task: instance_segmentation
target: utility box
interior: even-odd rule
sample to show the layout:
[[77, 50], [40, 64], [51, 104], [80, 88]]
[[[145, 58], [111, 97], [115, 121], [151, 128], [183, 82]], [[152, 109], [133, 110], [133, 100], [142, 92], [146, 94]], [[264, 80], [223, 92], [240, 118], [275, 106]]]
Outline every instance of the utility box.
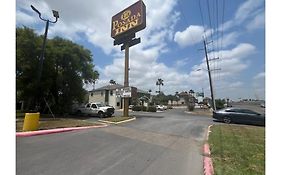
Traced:
[[40, 114], [39, 112], [37, 113], [25, 113], [25, 115], [23, 127], [23, 131], [34, 131], [38, 130], [39, 126], [39, 118]]

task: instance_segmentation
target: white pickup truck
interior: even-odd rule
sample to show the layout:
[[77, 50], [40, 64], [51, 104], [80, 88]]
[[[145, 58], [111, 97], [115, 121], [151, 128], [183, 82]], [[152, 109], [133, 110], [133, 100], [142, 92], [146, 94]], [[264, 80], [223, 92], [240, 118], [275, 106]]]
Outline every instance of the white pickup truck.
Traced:
[[114, 109], [115, 111], [114, 107], [110, 106], [106, 106], [100, 103], [87, 103], [84, 107], [80, 107], [76, 109], [76, 114], [83, 114], [91, 116], [94, 115], [98, 115], [99, 117], [103, 117], [108, 116], [108, 117], [112, 116], [113, 113], [114, 115]]

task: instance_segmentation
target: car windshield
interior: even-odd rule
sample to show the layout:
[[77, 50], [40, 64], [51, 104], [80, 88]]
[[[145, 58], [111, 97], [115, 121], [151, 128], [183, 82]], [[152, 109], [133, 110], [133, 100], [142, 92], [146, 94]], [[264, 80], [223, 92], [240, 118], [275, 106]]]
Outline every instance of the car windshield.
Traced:
[[95, 104], [99, 107], [104, 107], [104, 105], [102, 104]]

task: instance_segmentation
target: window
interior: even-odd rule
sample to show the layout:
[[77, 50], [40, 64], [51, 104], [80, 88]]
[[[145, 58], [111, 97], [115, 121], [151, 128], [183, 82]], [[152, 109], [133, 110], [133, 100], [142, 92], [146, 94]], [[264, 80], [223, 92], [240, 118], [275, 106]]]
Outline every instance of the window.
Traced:
[[103, 91], [101, 91], [101, 96], [103, 96]]
[[90, 104], [87, 104], [86, 107], [89, 108], [90, 106]]
[[113, 96], [113, 91], [111, 90], [110, 92], [110, 96]]
[[91, 93], [91, 96], [93, 96], [93, 93]]
[[93, 103], [91, 107], [93, 108], [97, 108], [98, 107], [94, 104]]

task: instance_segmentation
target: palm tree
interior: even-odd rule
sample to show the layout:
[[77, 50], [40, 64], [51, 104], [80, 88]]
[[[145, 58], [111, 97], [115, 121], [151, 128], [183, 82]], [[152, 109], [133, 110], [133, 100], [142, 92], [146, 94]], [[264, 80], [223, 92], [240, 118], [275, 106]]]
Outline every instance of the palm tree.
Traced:
[[116, 81], [112, 79], [108, 82], [112, 85], [116, 84]]
[[160, 92], [160, 86], [162, 85], [163, 87], [164, 83], [163, 82], [164, 80], [160, 78], [158, 78], [157, 82], [156, 80], [156, 85], [159, 86], [159, 90], [158, 92], [160, 95], [161, 90]]
[[179, 92], [175, 92], [175, 98], [178, 106], [179, 96]]
[[189, 95], [190, 94], [193, 96], [195, 92], [193, 91], [195, 90], [190, 89], [189, 91]]

